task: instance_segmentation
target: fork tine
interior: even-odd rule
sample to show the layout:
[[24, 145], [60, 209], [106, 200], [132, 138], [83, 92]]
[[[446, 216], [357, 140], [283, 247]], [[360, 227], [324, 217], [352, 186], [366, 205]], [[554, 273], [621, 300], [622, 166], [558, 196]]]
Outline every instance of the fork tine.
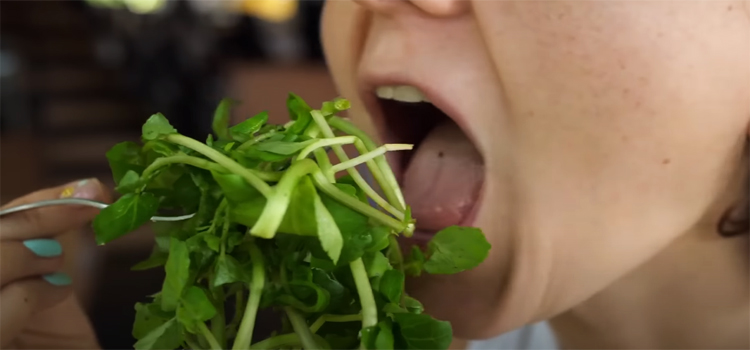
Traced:
[[[100, 209], [108, 208], [108, 204], [92, 200], [77, 198], [65, 198], [63, 199], [47, 200], [24, 204], [0, 210], [0, 216], [22, 211], [44, 207], [58, 205], [80, 205], [94, 207]], [[189, 215], [175, 216], [155, 216], [151, 218], [151, 221], [177, 221], [186, 220], [191, 218], [196, 214], [187, 214]]]

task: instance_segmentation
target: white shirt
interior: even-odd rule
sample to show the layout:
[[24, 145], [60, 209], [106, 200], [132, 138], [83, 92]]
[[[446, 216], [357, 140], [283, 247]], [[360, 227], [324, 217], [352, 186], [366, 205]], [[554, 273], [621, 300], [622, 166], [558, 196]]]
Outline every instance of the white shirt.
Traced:
[[556, 339], [552, 330], [546, 322], [533, 324], [488, 340], [470, 342], [467, 350], [557, 350], [558, 348]]

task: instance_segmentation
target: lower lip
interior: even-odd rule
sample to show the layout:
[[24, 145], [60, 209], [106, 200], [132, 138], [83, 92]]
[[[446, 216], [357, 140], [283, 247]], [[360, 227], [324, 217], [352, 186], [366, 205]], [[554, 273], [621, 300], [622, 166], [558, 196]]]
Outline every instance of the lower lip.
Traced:
[[[413, 234], [412, 237], [401, 236], [400, 239], [410, 245], [414, 245], [425, 246], [434, 237], [437, 232], [435, 231], [421, 231], [417, 229]], [[475, 204], [465, 217], [456, 225], [466, 227], [474, 227], [475, 222], [483, 200], [483, 194], [484, 184], [482, 184]]]

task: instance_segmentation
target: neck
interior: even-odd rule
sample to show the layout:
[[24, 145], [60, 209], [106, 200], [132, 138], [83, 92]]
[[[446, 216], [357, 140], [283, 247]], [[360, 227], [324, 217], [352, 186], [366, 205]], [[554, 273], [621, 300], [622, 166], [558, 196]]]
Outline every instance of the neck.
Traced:
[[577, 307], [551, 321], [561, 346], [568, 349], [603, 348], [613, 349], [632, 348], [731, 349], [750, 348], [750, 284], [748, 244], [748, 237], [723, 238], [714, 233], [700, 234], [695, 232], [683, 236], [657, 256], [617, 282]]

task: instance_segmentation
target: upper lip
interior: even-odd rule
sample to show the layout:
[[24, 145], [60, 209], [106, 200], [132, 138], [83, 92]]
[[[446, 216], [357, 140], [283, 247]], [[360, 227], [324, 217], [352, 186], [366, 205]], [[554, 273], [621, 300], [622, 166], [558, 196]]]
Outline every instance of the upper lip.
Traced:
[[360, 87], [359, 94], [376, 127], [378, 132], [385, 143], [399, 142], [401, 140], [393, 140], [387, 131], [386, 119], [376, 96], [375, 91], [378, 87], [387, 86], [412, 86], [418, 88], [432, 104], [443, 112], [457, 124], [477, 148], [481, 152], [467, 120], [450, 102], [448, 98], [433, 86], [441, 86], [438, 84], [429, 84], [422, 80], [399, 75], [388, 75], [373, 73], [361, 73], [359, 77]]

